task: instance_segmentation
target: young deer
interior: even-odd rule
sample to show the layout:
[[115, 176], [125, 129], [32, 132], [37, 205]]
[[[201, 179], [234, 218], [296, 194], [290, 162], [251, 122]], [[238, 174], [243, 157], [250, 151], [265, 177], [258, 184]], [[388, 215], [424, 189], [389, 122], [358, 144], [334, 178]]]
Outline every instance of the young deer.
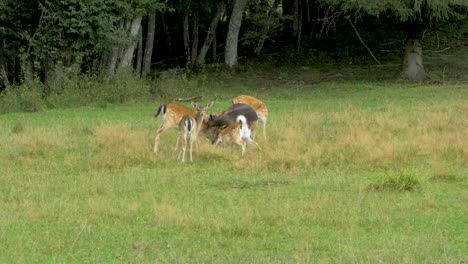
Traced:
[[211, 120], [220, 124], [225, 124], [224, 126], [220, 126], [220, 131], [215, 136], [213, 143], [218, 144], [222, 142], [230, 141], [242, 147], [242, 157], [245, 153], [247, 143], [260, 147], [256, 142], [251, 139], [251, 130], [248, 125], [247, 119], [244, 115], [240, 115], [236, 117], [236, 122], [233, 122], [225, 116], [222, 115], [220, 116], [211, 117]]
[[266, 124], [268, 116], [268, 110], [266, 106], [263, 102], [252, 96], [246, 95], [240, 95], [232, 99], [232, 104], [235, 104], [240, 103], [248, 105], [252, 107], [256, 113], [259, 119], [263, 126], [263, 137], [266, 138]]
[[197, 141], [199, 134], [205, 120], [205, 116], [206, 110], [210, 108], [213, 103], [211, 103], [204, 107], [200, 106], [193, 102], [192, 105], [197, 110], [195, 118], [189, 115], [184, 115], [181, 120], [179, 124], [179, 135], [177, 139], [176, 148], [177, 149], [181, 139], [182, 141], [182, 146], [178, 156], [178, 160], [182, 159], [182, 162], [185, 162], [185, 153], [188, 145], [189, 145], [190, 161], [193, 161], [192, 157], [192, 153], [193, 143]]
[[246, 120], [247, 126], [252, 133], [255, 128], [257, 123], [258, 118], [256, 112], [249, 105], [243, 104], [233, 104], [230, 108], [226, 110], [220, 115], [210, 115], [210, 116], [207, 122], [207, 132], [208, 130], [212, 133], [211, 138], [213, 144], [221, 129], [238, 122], [236, 118], [242, 115]]
[[[162, 123], [156, 134], [154, 146], [153, 151], [156, 155], [159, 153], [159, 147], [160, 135], [165, 131], [172, 128], [178, 128], [180, 123], [184, 116], [188, 116], [196, 120], [197, 113], [190, 109], [178, 104], [170, 103], [172, 104], [163, 104], [159, 106], [158, 111], [154, 115], [154, 117], [158, 117], [161, 113]], [[212, 106], [213, 102], [204, 107], [200, 106], [195, 103], [192, 103], [192, 106], [199, 112], [205, 113], [206, 110]], [[206, 118], [204, 118], [202, 122], [200, 127], [206, 127]], [[176, 143], [176, 149], [178, 147]]]

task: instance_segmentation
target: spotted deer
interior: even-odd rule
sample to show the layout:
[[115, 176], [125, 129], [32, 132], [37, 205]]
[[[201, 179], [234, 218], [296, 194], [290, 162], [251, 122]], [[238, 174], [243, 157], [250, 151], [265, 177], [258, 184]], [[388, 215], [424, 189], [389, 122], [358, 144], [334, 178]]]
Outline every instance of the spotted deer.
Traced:
[[[207, 115], [206, 117], [204, 112], [213, 105], [213, 101], [205, 106], [201, 106], [193, 102], [192, 101], [192, 105], [197, 112], [178, 104], [173, 103], [160, 105], [157, 112], [154, 115], [155, 118], [161, 115], [162, 121], [161, 125], [156, 134], [155, 139], [153, 151], [156, 156], [159, 152], [160, 135], [164, 132], [172, 128], [179, 128], [180, 132], [180, 125], [183, 118], [186, 117], [185, 120], [189, 117], [193, 120], [195, 120], [194, 125], [197, 119], [197, 116], [201, 118], [201, 122], [197, 124], [197, 136], [206, 126]], [[176, 144], [176, 150], [178, 147], [179, 137]]]
[[195, 103], [192, 103], [193, 107], [197, 110], [195, 118], [189, 115], [184, 115], [181, 120], [179, 124], [179, 135], [177, 139], [176, 150], [181, 140], [182, 142], [181, 150], [179, 152], [178, 159], [185, 163], [185, 153], [188, 145], [189, 147], [190, 161], [193, 162], [192, 153], [193, 144], [197, 139], [201, 129], [205, 120], [205, 114], [206, 110], [210, 108], [212, 104], [211, 103], [204, 107], [199, 106]]
[[223, 111], [221, 115], [210, 115], [210, 116], [207, 122], [207, 128], [211, 133], [212, 144], [214, 143], [216, 138], [217, 138], [220, 131], [228, 126], [237, 122], [237, 117], [242, 115], [246, 118], [247, 125], [251, 132], [253, 132], [256, 126], [258, 118], [256, 112], [249, 105], [243, 104], [233, 104], [231, 107], [224, 111]]
[[266, 124], [268, 116], [268, 111], [267, 107], [263, 102], [256, 98], [252, 96], [246, 95], [240, 95], [232, 99], [232, 104], [243, 103], [241, 104], [246, 104], [253, 108], [257, 115], [259, 120], [262, 124], [263, 128], [263, 136], [266, 140]]
[[247, 119], [244, 115], [240, 115], [236, 117], [236, 122], [234, 122], [222, 114], [221, 116], [211, 117], [211, 121], [215, 123], [221, 124], [225, 124], [224, 127], [220, 127], [220, 131], [216, 134], [213, 140], [213, 144], [218, 144], [222, 142], [231, 142], [241, 146], [242, 151], [241, 155], [244, 156], [246, 149], [247, 142], [249, 144], [256, 145], [259, 149], [260, 147], [256, 142], [251, 139], [252, 132], [248, 125]]

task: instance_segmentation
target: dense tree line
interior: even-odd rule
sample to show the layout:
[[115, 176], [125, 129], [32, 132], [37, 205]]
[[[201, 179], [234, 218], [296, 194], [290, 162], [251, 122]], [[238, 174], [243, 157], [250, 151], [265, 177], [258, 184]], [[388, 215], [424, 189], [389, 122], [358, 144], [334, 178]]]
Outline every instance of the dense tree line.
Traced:
[[171, 0], [65, 0], [61, 1], [45, 0], [31, 1], [1, 0], [0, 5], [0, 87], [38, 79], [47, 84], [84, 73], [110, 78], [120, 69], [131, 69], [137, 74], [145, 76], [155, 69], [176, 67], [201, 68], [208, 64], [223, 65], [234, 71], [240, 58], [244, 60], [257, 59], [271, 62], [315, 58], [324, 53], [327, 59], [366, 57], [370, 63], [380, 63], [379, 54], [384, 44], [387, 50], [394, 50], [393, 55], [401, 56], [403, 77], [412, 81], [422, 81], [426, 76], [423, 61], [422, 41], [436, 31], [438, 38], [467, 40], [468, 36], [468, 0], [354, 0]]

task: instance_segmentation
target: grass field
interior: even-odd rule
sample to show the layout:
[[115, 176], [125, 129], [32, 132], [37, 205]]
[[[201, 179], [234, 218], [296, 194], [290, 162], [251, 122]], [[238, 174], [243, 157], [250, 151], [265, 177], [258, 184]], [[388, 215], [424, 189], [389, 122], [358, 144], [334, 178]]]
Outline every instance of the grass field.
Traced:
[[161, 155], [156, 157], [151, 153], [154, 135], [161, 121], [150, 117], [160, 103], [61, 109], [35, 113], [13, 113], [0, 116], [0, 263], [108, 262], [159, 263], [466, 263], [468, 259], [468, 185], [467, 181], [468, 119], [468, 87], [461, 85], [426, 85], [351, 83], [339, 83], [270, 85], [250, 90], [243, 85], [227, 91], [221, 89], [205, 97], [203, 102], [216, 100], [213, 112], [227, 108], [230, 98], [239, 93], [249, 93], [262, 99], [269, 106], [270, 118], [267, 127], [268, 140], [257, 137], [261, 150], [249, 146], [245, 157], [240, 157], [240, 148], [233, 146], [215, 148], [204, 141], [194, 156], [194, 163], [177, 163], [174, 150], [176, 130], [168, 132], [161, 137]]

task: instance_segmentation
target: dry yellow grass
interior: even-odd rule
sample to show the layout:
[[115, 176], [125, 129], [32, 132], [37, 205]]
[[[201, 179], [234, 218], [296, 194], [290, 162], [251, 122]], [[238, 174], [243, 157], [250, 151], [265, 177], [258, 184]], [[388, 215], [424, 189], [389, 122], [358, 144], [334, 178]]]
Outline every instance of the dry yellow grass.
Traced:
[[[429, 162], [434, 166], [461, 165], [467, 162], [468, 136], [468, 120], [457, 111], [451, 108], [442, 109], [419, 106], [409, 114], [400, 108], [390, 107], [384, 112], [376, 112], [354, 107], [349, 107], [340, 112], [317, 114], [298, 112], [292, 113], [287, 120], [275, 120], [269, 125], [268, 140], [259, 139], [262, 151], [249, 146], [246, 159], [238, 159], [236, 153], [230, 153], [239, 168], [245, 168], [263, 170], [274, 170], [280, 172], [297, 173], [310, 166], [325, 166], [329, 164], [343, 164], [355, 166], [376, 166], [389, 169], [393, 166], [408, 166], [423, 162]], [[467, 104], [455, 107], [466, 108]], [[226, 151], [217, 154], [227, 155]]]
[[145, 131], [137, 130], [132, 130], [127, 124], [114, 124], [112, 125], [100, 125], [95, 128], [96, 132], [95, 138], [94, 140], [101, 152], [100, 159], [97, 163], [96, 166], [100, 168], [109, 169], [121, 168], [129, 164], [133, 164], [150, 160], [151, 156], [148, 152], [149, 146], [146, 138], [147, 134]]

